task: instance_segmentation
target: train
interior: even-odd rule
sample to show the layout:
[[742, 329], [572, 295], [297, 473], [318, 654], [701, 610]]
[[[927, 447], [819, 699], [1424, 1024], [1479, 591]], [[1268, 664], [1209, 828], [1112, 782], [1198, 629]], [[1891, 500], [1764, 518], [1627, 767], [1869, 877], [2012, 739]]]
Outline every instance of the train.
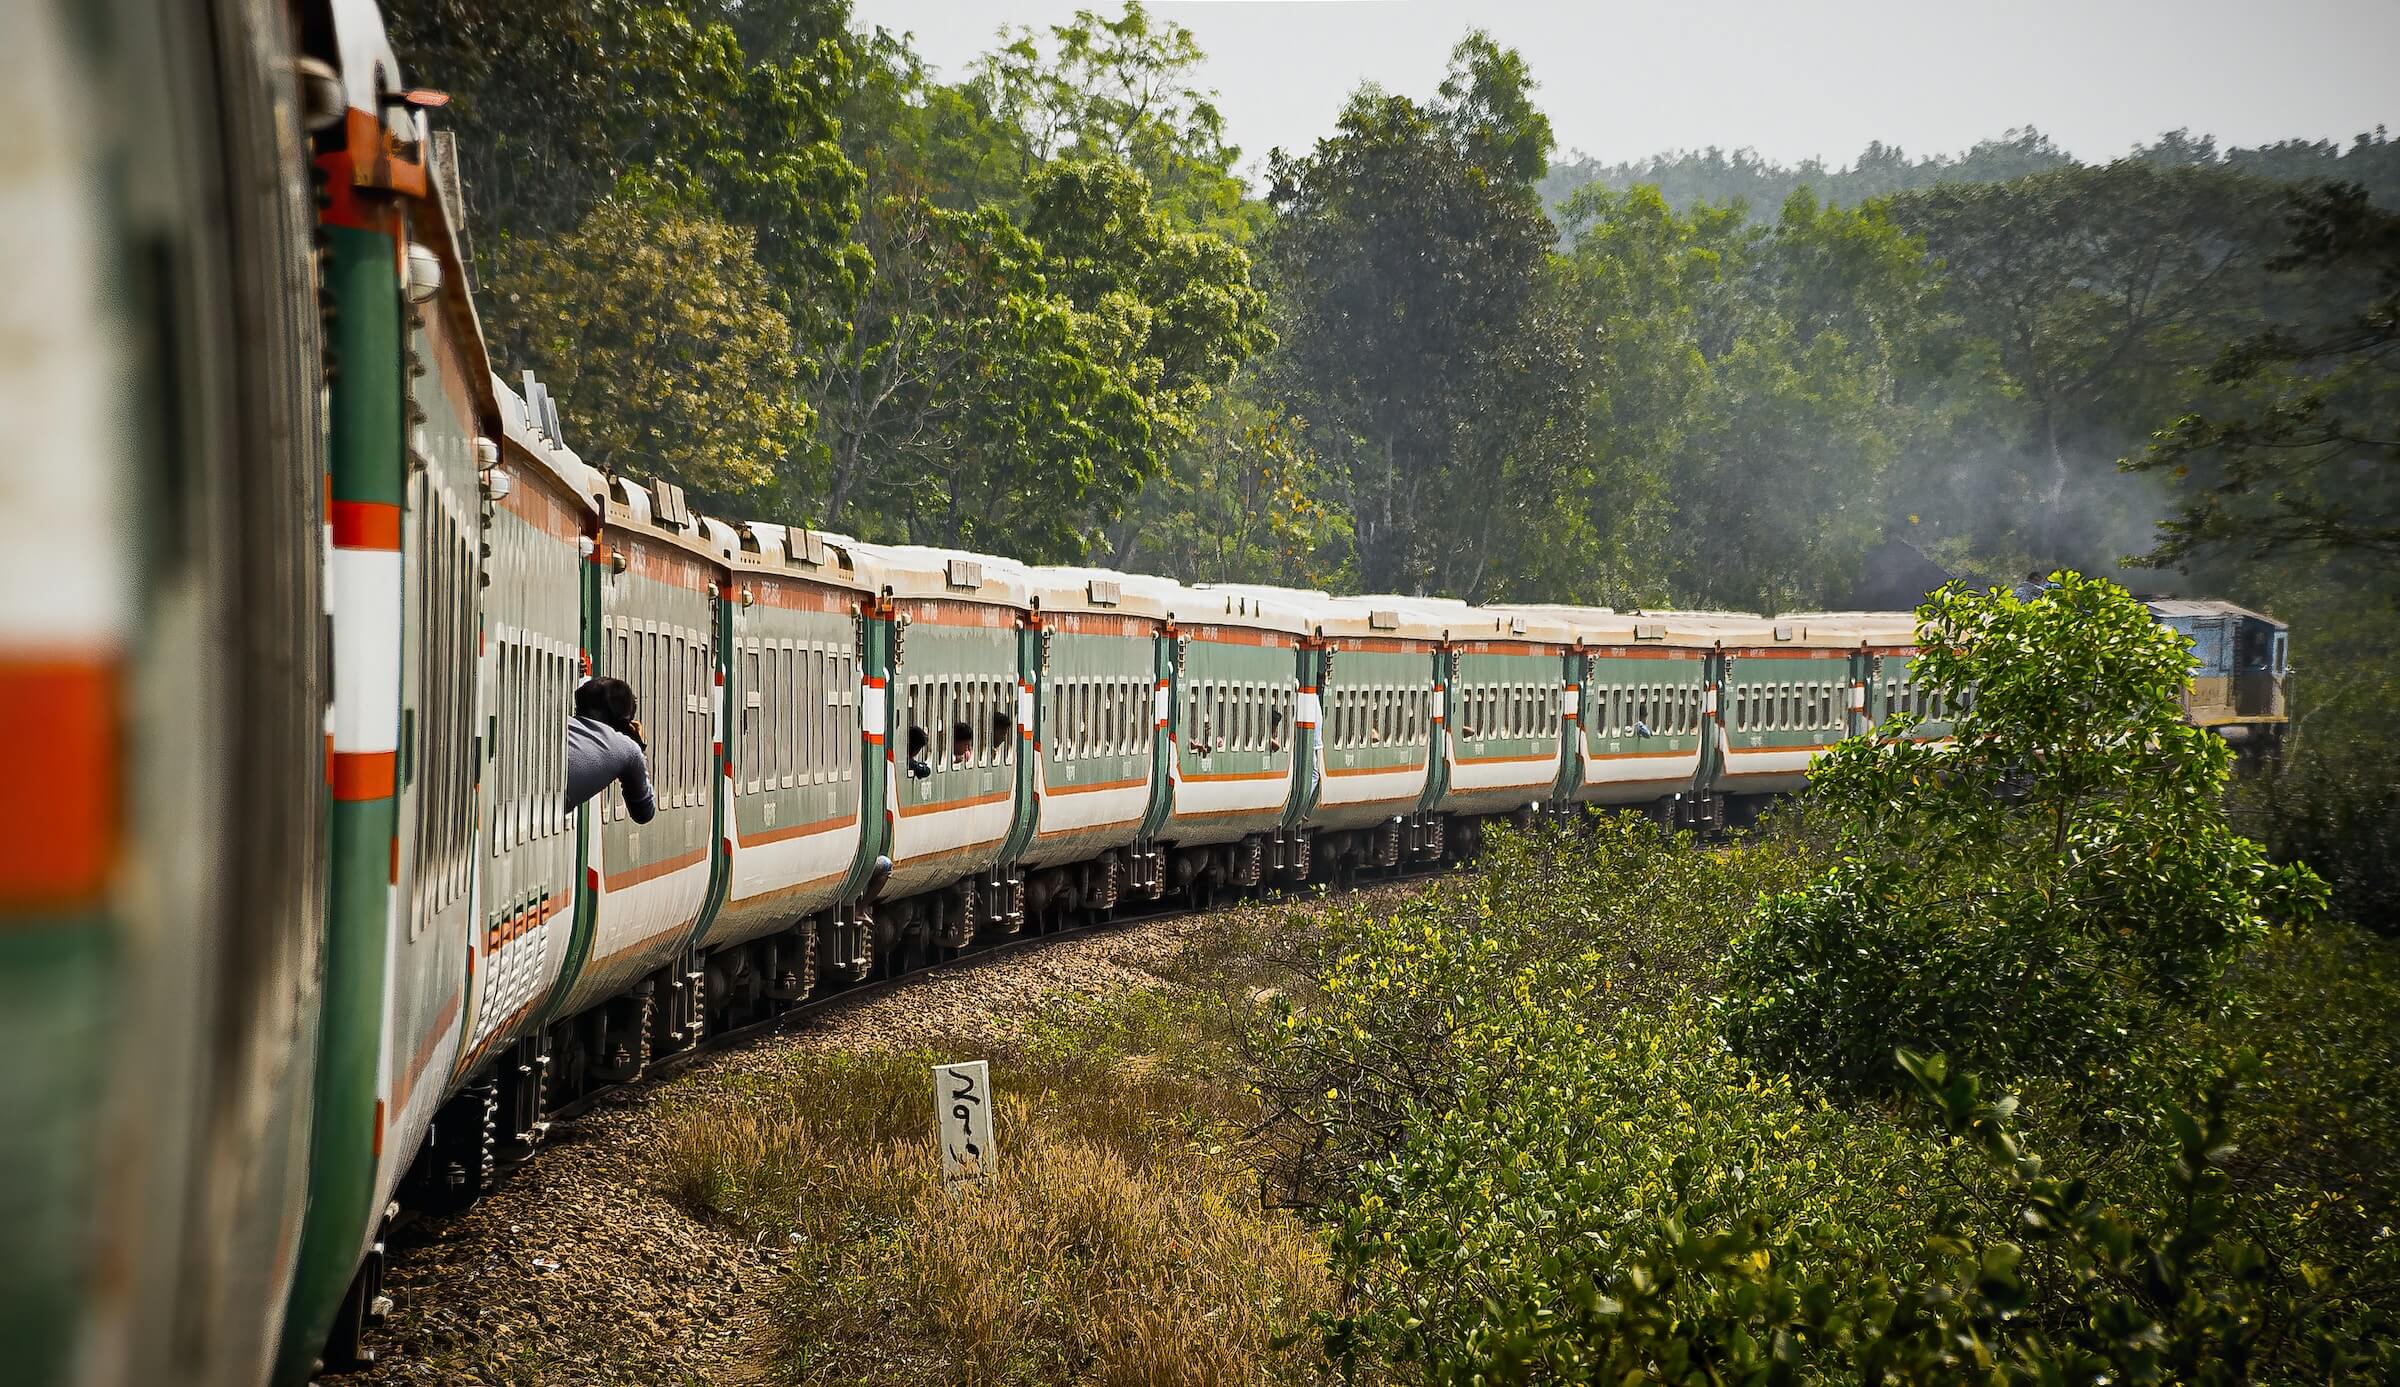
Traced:
[[[18, 147], [1, 170], [1, 412], [16, 442], [0, 487], [0, 722], [15, 738], [14, 805], [0, 838], [0, 1221], [0, 1351], [25, 1383], [298, 1383], [369, 1357], [386, 1229], [402, 1209], [463, 1206], [538, 1148], [551, 1113], [724, 1029], [772, 1016], [820, 989], [934, 962], [982, 940], [1126, 909], [1397, 871], [1470, 854], [1486, 825], [1618, 805], [1701, 830], [1739, 823], [1803, 784], [1815, 755], [1900, 713], [1916, 738], [1945, 736], [1947, 714], [1915, 685], [1910, 614], [1635, 612], [1205, 584], [916, 547], [696, 512], [676, 485], [593, 470], [542, 382], [490, 361], [469, 282], [454, 156], [428, 93], [406, 86], [373, 0], [93, 0], [0, 7], [1, 102]], [[2189, 602], [2160, 609], [2202, 652], [2193, 718], [2263, 737], [2284, 718], [2286, 628], [2257, 612]], [[621, 676], [640, 696], [658, 813], [635, 823], [616, 791], [568, 810], [562, 733], [580, 679]]]

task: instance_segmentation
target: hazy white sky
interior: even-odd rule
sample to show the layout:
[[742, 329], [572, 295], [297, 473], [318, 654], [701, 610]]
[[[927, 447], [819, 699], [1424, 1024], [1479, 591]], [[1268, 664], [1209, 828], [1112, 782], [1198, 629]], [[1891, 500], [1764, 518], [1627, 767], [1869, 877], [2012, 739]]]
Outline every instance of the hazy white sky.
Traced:
[[[1210, 57], [1201, 84], [1215, 88], [1247, 169], [1275, 145], [1301, 149], [1328, 131], [1346, 95], [1365, 80], [1411, 95], [1431, 95], [1457, 37], [1477, 25], [1528, 56], [1561, 146], [1617, 161], [1677, 147], [1752, 146], [1781, 162], [1817, 155], [1838, 166], [1876, 138], [1917, 153], [1954, 152], [2015, 126], [2035, 124], [2080, 158], [2106, 158], [2163, 131], [2185, 126], [2237, 145], [2294, 137], [2338, 139], [2400, 121], [2400, 0], [1983, 0], [1859, 0], [1700, 0], [1686, 4], [1547, 0], [1160, 0], [1150, 8], [1191, 28]], [[1039, 26], [1064, 21], [1079, 7], [1115, 13], [1120, 0], [855, 0], [858, 21], [915, 33], [919, 50], [946, 76], [958, 76], [1003, 23]]]

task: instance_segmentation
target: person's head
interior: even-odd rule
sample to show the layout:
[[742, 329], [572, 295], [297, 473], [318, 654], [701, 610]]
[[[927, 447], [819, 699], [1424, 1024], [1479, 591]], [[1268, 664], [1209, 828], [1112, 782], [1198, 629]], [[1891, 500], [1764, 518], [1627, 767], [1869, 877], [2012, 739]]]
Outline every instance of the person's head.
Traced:
[[953, 756], [966, 756], [971, 754], [973, 749], [973, 730], [970, 724], [964, 721], [954, 723], [953, 734]]
[[611, 677], [596, 677], [583, 682], [575, 691], [575, 716], [595, 719], [630, 735], [632, 724], [638, 713], [638, 698], [627, 682]]
[[912, 725], [907, 732], [907, 751], [911, 759], [921, 758], [929, 747], [929, 739], [927, 733], [920, 727]]

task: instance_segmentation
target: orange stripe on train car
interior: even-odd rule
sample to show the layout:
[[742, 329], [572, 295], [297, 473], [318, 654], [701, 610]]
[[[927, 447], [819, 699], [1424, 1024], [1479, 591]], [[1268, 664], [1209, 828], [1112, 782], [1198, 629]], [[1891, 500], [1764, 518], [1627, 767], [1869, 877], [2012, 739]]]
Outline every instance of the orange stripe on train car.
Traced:
[[397, 760], [396, 752], [336, 752], [332, 753], [329, 765], [329, 780], [334, 798], [338, 801], [363, 801], [389, 798], [395, 793]]
[[398, 504], [336, 500], [331, 504], [330, 517], [335, 548], [398, 552], [401, 546], [401, 510]]
[[118, 675], [112, 661], [0, 655], [0, 725], [16, 731], [13, 781], [29, 812], [13, 817], [11, 831], [0, 837], [0, 909], [50, 908], [89, 901], [104, 891], [118, 842]]

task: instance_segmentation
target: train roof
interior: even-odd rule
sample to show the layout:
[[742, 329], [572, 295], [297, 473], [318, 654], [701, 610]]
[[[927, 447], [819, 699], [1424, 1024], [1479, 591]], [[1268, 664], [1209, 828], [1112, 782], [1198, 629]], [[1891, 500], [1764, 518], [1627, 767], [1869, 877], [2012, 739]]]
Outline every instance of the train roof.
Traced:
[[2224, 601], [2192, 599], [2154, 598], [2143, 600], [2154, 616], [2161, 618], [2184, 617], [2196, 618], [2233, 617], [2260, 622], [2279, 629], [2288, 629], [2288, 624], [2269, 615]]
[[494, 373], [490, 381], [501, 423], [503, 459], [521, 468], [531, 463], [557, 485], [577, 495], [592, 514], [600, 514], [605, 502], [606, 484], [600, 473], [583, 462], [570, 446], [549, 434], [547, 426], [527, 400]]
[[814, 530], [768, 522], [730, 522], [703, 516], [701, 523], [728, 556], [728, 566], [738, 573], [765, 573], [873, 592], [877, 585], [872, 569], [862, 564], [847, 544]]
[[1026, 569], [1027, 578], [1042, 611], [1087, 612], [1167, 621], [1174, 619], [1185, 591], [1176, 581], [1153, 575], [1121, 573], [1097, 568], [1066, 566], [1037, 566]]
[[1205, 624], [1263, 629], [1304, 636], [1311, 630], [1308, 613], [1312, 602], [1326, 600], [1326, 594], [1235, 584], [1197, 584], [1185, 586], [1185, 605], [1177, 614], [1178, 622], [1187, 625]]
[[1352, 597], [1322, 598], [1303, 607], [1310, 627], [1321, 637], [1361, 639], [1405, 639], [1437, 642], [1445, 639], [1452, 622], [1422, 606], [1401, 606], [1397, 602]]
[[1763, 622], [1762, 618], [1715, 613], [1617, 611], [1606, 607], [1587, 607], [1564, 604], [1523, 604], [1507, 610], [1539, 613], [1563, 623], [1578, 641], [1592, 646], [1619, 646], [1654, 640], [1674, 645], [1713, 644], [1727, 631], [1736, 629], [1745, 637]]
[[1917, 623], [1914, 611], [1832, 611], [1789, 613], [1775, 619], [1780, 623], [1798, 623], [1814, 633], [1820, 630], [1845, 633], [1851, 645], [1906, 646], [1915, 644]]
[[603, 479], [605, 501], [604, 524], [630, 530], [650, 540], [669, 542], [719, 564], [731, 565], [733, 555], [719, 531], [724, 527], [704, 525], [701, 517], [689, 510], [681, 486], [662, 481], [647, 482], [622, 474], [606, 474]]
[[828, 534], [827, 538], [873, 569], [875, 583], [896, 598], [920, 600], [954, 600], [1030, 609], [1035, 591], [1027, 568], [1012, 559], [929, 546], [876, 544]]
[[1480, 606], [1445, 597], [1384, 594], [1369, 594], [1350, 599], [1374, 607], [1414, 611], [1441, 623], [1447, 638], [1455, 641], [1478, 640], [1516, 640], [1565, 645], [1577, 640], [1573, 625], [1557, 612], [1505, 606]]

